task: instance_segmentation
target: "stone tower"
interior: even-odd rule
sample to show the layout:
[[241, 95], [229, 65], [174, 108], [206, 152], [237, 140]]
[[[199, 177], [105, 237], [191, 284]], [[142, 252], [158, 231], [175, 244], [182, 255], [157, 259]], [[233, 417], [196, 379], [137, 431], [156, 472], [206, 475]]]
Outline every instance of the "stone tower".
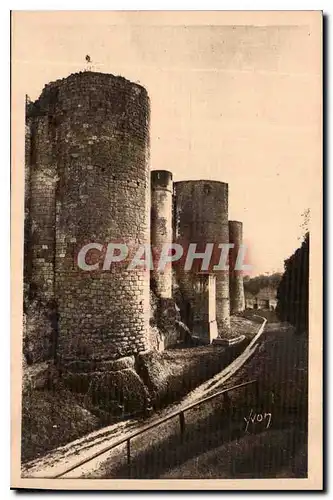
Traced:
[[[139, 268], [127, 270], [128, 262], [118, 262], [111, 265], [110, 270], [102, 270], [107, 243], [127, 243], [132, 254], [138, 246], [150, 242], [149, 118], [150, 110], [149, 98], [144, 88], [121, 77], [88, 71], [75, 74], [47, 85], [29, 112], [30, 151], [29, 155], [30, 229], [28, 253], [31, 259], [30, 283], [42, 301], [55, 300], [58, 318], [57, 351], [60, 361], [65, 362], [75, 359], [104, 360], [135, 353], [148, 347], [149, 300], [149, 269]], [[95, 264], [96, 269], [89, 271], [81, 270], [77, 263], [77, 254], [88, 242], [97, 245], [85, 257], [87, 264]]]
[[[213, 271], [212, 266], [218, 264], [220, 252], [217, 245], [229, 242], [228, 219], [228, 184], [216, 181], [197, 180], [199, 181], [183, 181], [175, 183], [174, 218], [174, 234], [175, 242], [180, 243], [186, 251], [190, 243], [197, 243], [197, 252], [204, 251], [207, 243], [214, 244], [213, 256], [209, 272], [215, 279], [208, 280], [204, 287], [207, 291], [208, 282], [215, 287], [211, 294], [216, 297], [216, 317], [218, 330], [220, 335], [227, 336], [230, 326], [229, 285], [229, 270]], [[202, 278], [198, 278], [196, 267], [189, 272], [184, 271], [184, 261], [175, 267], [180, 288], [188, 305], [188, 322], [193, 324], [193, 315], [196, 308], [197, 300], [196, 296], [202, 288]], [[211, 304], [211, 299], [206, 302]], [[199, 279], [201, 286], [197, 283]]]
[[157, 296], [164, 299], [172, 299], [172, 269], [171, 264], [167, 265], [163, 271], [157, 271], [157, 264], [164, 244], [171, 244], [173, 236], [172, 231], [172, 200], [173, 190], [172, 173], [164, 170], [151, 171], [151, 244], [156, 258], [154, 263], [153, 282]]
[[231, 314], [238, 313], [244, 311], [245, 307], [245, 299], [243, 279], [243, 272], [240, 270], [234, 269], [236, 262], [238, 251], [243, 242], [243, 226], [242, 222], [236, 221], [229, 221], [229, 235], [230, 243], [234, 244], [234, 248], [230, 252], [231, 257], [230, 260], [230, 306]]

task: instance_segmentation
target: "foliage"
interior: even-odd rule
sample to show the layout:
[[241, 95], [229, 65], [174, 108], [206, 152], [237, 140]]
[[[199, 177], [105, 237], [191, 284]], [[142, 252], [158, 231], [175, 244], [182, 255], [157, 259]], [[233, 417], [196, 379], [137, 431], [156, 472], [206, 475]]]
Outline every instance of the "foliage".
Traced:
[[286, 260], [284, 265], [285, 271], [278, 289], [277, 298], [278, 298], [277, 311], [279, 318], [284, 321], [287, 321], [296, 327], [297, 331], [307, 331], [308, 327], [308, 308], [309, 286], [309, 235], [308, 231], [305, 235], [302, 245]]
[[259, 291], [266, 287], [276, 289], [278, 288], [282, 275], [282, 273], [277, 272], [270, 275], [260, 275], [253, 278], [246, 276], [244, 278], [244, 286], [245, 292], [251, 293], [253, 295], [258, 295]]

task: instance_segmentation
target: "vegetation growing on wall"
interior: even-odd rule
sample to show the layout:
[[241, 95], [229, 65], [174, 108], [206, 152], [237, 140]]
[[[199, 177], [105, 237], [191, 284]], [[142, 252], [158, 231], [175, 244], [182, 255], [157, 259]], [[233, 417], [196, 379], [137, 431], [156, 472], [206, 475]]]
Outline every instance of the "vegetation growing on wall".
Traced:
[[251, 278], [248, 276], [244, 276], [244, 288], [246, 292], [250, 293], [254, 296], [258, 294], [261, 289], [268, 288], [277, 289], [281, 280], [282, 273], [277, 272], [270, 275], [261, 275]]

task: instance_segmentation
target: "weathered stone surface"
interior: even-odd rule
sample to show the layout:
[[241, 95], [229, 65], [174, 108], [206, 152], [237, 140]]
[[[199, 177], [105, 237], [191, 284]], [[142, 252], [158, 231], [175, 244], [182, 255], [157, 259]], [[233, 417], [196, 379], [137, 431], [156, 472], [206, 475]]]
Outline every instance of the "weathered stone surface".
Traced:
[[115, 371], [128, 368], [134, 368], [134, 362], [135, 364], [134, 356], [128, 356], [114, 360], [101, 361], [97, 360], [78, 360], [67, 363], [64, 367], [68, 372], [75, 372], [73, 373], [82, 372], [87, 373], [92, 372], [101, 371]]
[[234, 248], [230, 252], [230, 276], [229, 281], [230, 303], [230, 310], [231, 314], [243, 312], [245, 308], [245, 301], [243, 277], [243, 271], [235, 269], [235, 266], [239, 249], [243, 242], [243, 226], [242, 222], [236, 221], [229, 221], [229, 237], [230, 243], [234, 244]]
[[[197, 244], [196, 252], [204, 252], [208, 243], [214, 244], [212, 255], [210, 262], [209, 271], [214, 273], [216, 277], [216, 318], [219, 332], [226, 332], [230, 326], [229, 279], [229, 274], [227, 270], [213, 271], [213, 265], [219, 264], [220, 251], [217, 245], [229, 243], [228, 214], [228, 184], [222, 182], [207, 180], [188, 180], [174, 183], [175, 194], [174, 199], [174, 241], [181, 244], [186, 255], [189, 244], [193, 243]], [[193, 321], [193, 313], [196, 308], [197, 282], [197, 274], [200, 269], [201, 261], [197, 259], [189, 272], [184, 270], [185, 257], [177, 262], [174, 267], [176, 272], [179, 290], [184, 302], [182, 313], [182, 319], [192, 331]]]
[[104, 372], [93, 378], [89, 391], [89, 395], [93, 404], [104, 411], [123, 416], [133, 415], [145, 412], [150, 407], [150, 398], [147, 389], [138, 374], [131, 368], [126, 369], [113, 372]]
[[61, 380], [64, 386], [72, 391], [80, 394], [84, 394], [88, 393], [90, 387], [92, 382], [92, 377], [97, 377], [103, 372], [92, 372], [88, 373], [84, 372], [63, 372], [61, 378]]
[[[184, 272], [182, 260], [175, 268], [182, 304], [177, 310], [172, 293], [172, 269], [159, 275], [139, 266], [132, 270], [128, 269], [128, 264], [139, 246], [151, 243], [158, 249], [173, 240], [182, 245], [185, 253], [189, 243], [198, 243], [197, 251], [202, 251], [207, 243], [218, 245], [229, 241], [228, 216], [228, 185], [217, 181], [183, 181], [173, 184], [171, 171], [153, 171], [150, 180], [149, 153], [150, 102], [145, 88], [120, 77], [86, 70], [46, 85], [36, 103], [28, 103], [26, 117], [25, 287], [26, 324], [24, 340], [25, 358], [29, 364], [56, 357], [67, 383], [85, 391], [90, 380], [84, 374], [133, 369], [134, 361], [126, 358], [152, 348], [160, 351], [177, 343], [181, 332], [184, 338], [188, 333], [181, 327], [179, 308], [184, 322], [193, 334], [195, 324], [206, 321], [207, 309], [211, 317], [211, 306], [198, 307], [201, 292], [196, 268], [192, 274]], [[229, 314], [229, 272], [216, 273], [216, 309], [208, 324], [218, 324], [221, 336], [228, 336]], [[103, 270], [107, 245], [111, 243], [127, 243], [129, 250], [128, 259]], [[101, 245], [85, 256], [86, 265], [98, 264], [96, 269], [87, 272], [79, 268], [76, 257], [83, 246], [91, 242]], [[212, 264], [218, 264], [214, 250]], [[151, 289], [149, 303], [149, 276]]]
[[146, 351], [139, 354], [136, 359], [136, 370], [147, 387], [151, 395], [153, 401], [158, 399], [163, 400], [163, 397], [167, 394], [168, 388], [168, 382], [172, 374], [172, 367], [164, 359], [162, 354], [151, 349], [150, 351]]
[[165, 264], [163, 271], [158, 269], [159, 262], [164, 245], [172, 243], [173, 234], [172, 225], [173, 185], [171, 172], [163, 170], [156, 170], [151, 172], [151, 242], [153, 254], [154, 268], [152, 272], [151, 283], [154, 287], [154, 291], [158, 297], [165, 299], [172, 299], [172, 263]]
[[37, 300], [33, 300], [30, 304], [29, 308], [24, 315], [23, 322], [23, 354], [28, 365], [35, 363], [40, 363], [44, 361], [49, 360], [53, 357], [52, 345], [54, 338], [54, 312], [48, 305], [44, 304]]
[[87, 395], [87, 404], [92, 411], [96, 408], [111, 415], [124, 416], [132, 415], [143, 412], [150, 407], [150, 399], [148, 391], [140, 377], [133, 368], [123, 368], [115, 371], [99, 371], [87, 373], [81, 372], [82, 373], [67, 372], [62, 375], [62, 381], [65, 387], [76, 393]]
[[183, 344], [187, 345], [191, 345], [191, 340], [192, 336], [190, 331], [187, 325], [186, 325], [180, 320], [176, 320], [176, 329], [177, 327], [179, 341]]
[[136, 369], [141, 378], [149, 390], [151, 396], [153, 408], [157, 409], [178, 400], [190, 391], [222, 370], [238, 356], [239, 356], [249, 342], [245, 339], [239, 343], [226, 348], [218, 345], [214, 346], [213, 345], [198, 347], [191, 349], [174, 349], [166, 350], [161, 353], [154, 351], [143, 352], [138, 355], [136, 361]]
[[40, 363], [37, 363], [31, 366], [25, 366], [23, 369], [23, 376], [22, 383], [23, 393], [31, 390], [41, 390], [46, 388], [49, 389], [55, 386], [59, 381], [59, 372], [53, 364], [49, 362], [44, 362]]
[[149, 332], [150, 344], [152, 348], [157, 350], [158, 351], [163, 351], [165, 348], [165, 341], [163, 333], [161, 332], [157, 326], [150, 326], [149, 328]]
[[240, 335], [240, 336], [229, 339], [227, 338], [217, 338], [213, 339], [213, 344], [218, 345], [226, 346], [226, 347], [235, 345], [240, 343], [244, 341], [246, 337], [244, 336], [246, 335]]
[[150, 337], [149, 345], [151, 349], [155, 349], [161, 351], [168, 347], [173, 346], [179, 341], [179, 333], [176, 322], [180, 317], [179, 311], [174, 300], [169, 298], [161, 298], [152, 290], [150, 290], [150, 329], [149, 333]]
[[[132, 257], [138, 246], [149, 242], [150, 190], [149, 157], [149, 122], [150, 108], [148, 95], [144, 88], [123, 78], [108, 74], [85, 71], [46, 85], [39, 99], [27, 107], [26, 134], [26, 196], [25, 279], [28, 311], [31, 294], [46, 308], [44, 316], [48, 314], [47, 303], [53, 299], [57, 307], [56, 336], [49, 338], [50, 347], [64, 363], [77, 359], [91, 359], [108, 360], [134, 354], [148, 347], [149, 271], [141, 268], [127, 270], [128, 262], [118, 263], [109, 270], [102, 270], [107, 243], [127, 243]], [[87, 264], [99, 262], [99, 269], [90, 272], [81, 270], [77, 264], [77, 255], [81, 248], [90, 241], [103, 245], [103, 251], [91, 251], [86, 260]], [[32, 362], [38, 361], [43, 349], [32, 347]]]

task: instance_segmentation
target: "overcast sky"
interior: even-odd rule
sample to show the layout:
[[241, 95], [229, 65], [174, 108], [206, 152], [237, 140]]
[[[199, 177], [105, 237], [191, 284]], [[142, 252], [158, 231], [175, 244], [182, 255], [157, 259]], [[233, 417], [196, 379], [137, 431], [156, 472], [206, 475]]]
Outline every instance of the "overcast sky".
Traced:
[[320, 173], [320, 94], [321, 90], [320, 65], [317, 39], [308, 25], [288, 25], [253, 26], [225, 23], [222, 14], [214, 16], [219, 25], [210, 26], [202, 15], [202, 23], [190, 17], [188, 23], [178, 17], [176, 25], [171, 25], [170, 16], [151, 18], [127, 13], [37, 13], [32, 12], [14, 14], [13, 63], [25, 74], [20, 88], [35, 100], [46, 83], [84, 69], [86, 53], [90, 55], [95, 70], [124, 76], [145, 86], [151, 98], [151, 168], [171, 170], [175, 180], [196, 179], [213, 179], [229, 183], [229, 218], [244, 221], [244, 240], [249, 246], [253, 274], [282, 270], [284, 261], [299, 244], [301, 213], [314, 203], [313, 183]]

